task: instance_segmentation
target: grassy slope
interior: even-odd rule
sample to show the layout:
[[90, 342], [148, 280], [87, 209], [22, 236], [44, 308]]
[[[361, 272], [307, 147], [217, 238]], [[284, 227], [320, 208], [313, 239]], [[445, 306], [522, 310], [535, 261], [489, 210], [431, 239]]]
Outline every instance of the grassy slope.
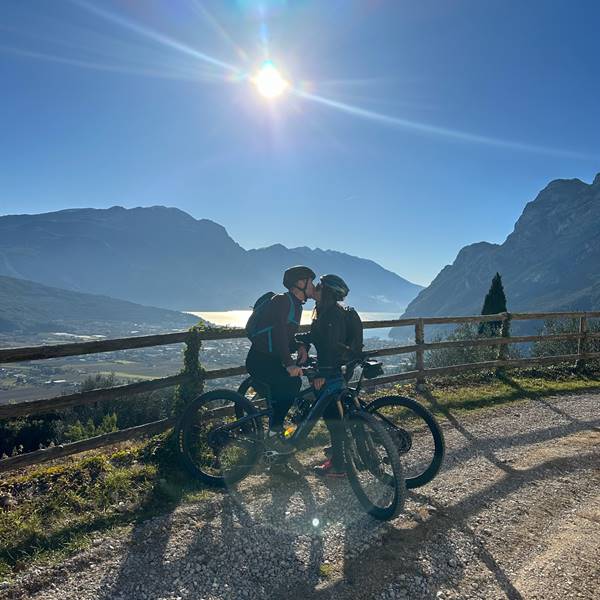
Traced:
[[[173, 510], [178, 504], [216, 496], [219, 492], [208, 490], [192, 481], [178, 468], [171, 444], [166, 443], [163, 436], [146, 442], [124, 446], [118, 451], [112, 450], [66, 460], [52, 466], [43, 465], [3, 477], [0, 481], [0, 497], [10, 495], [17, 504], [0, 511], [0, 578], [8, 578], [34, 562], [43, 563], [54, 562], [84, 547], [100, 533]], [[500, 379], [490, 375], [470, 375], [438, 382], [429, 387], [421, 399], [442, 419], [460, 413], [464, 414], [534, 398], [569, 393], [600, 390], [600, 378], [594, 375], [574, 376], [566, 369], [546, 369], [515, 373]], [[396, 386], [395, 391], [404, 395], [415, 395], [410, 385]]]
[[156, 323], [170, 322], [185, 327], [198, 322], [198, 318], [174, 311], [137, 304], [104, 296], [75, 292], [48, 286], [33, 282], [4, 276], [0, 276], [0, 329], [18, 329], [24, 326], [31, 328], [39, 326], [72, 321], [83, 322], [90, 321], [94, 322], [101, 321]]

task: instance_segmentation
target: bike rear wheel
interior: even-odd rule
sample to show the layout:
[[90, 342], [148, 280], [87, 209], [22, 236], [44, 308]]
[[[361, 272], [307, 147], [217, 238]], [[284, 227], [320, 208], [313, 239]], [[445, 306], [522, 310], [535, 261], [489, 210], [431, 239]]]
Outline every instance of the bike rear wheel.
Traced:
[[255, 416], [258, 412], [247, 399], [230, 390], [218, 389], [201, 395], [188, 405], [179, 420], [177, 427], [177, 439], [180, 456], [185, 467], [193, 476], [207, 484], [218, 487], [225, 487], [240, 480], [250, 472], [258, 460], [260, 454], [263, 431], [261, 417]]
[[367, 412], [352, 412], [346, 416], [347, 435], [344, 447], [347, 473], [350, 484], [359, 501], [370, 515], [380, 520], [390, 520], [397, 516], [404, 506], [406, 491], [402, 467], [395, 444], [379, 421]]
[[406, 480], [406, 488], [413, 489], [424, 485], [435, 477], [440, 470], [445, 453], [445, 443], [443, 433], [437, 421], [431, 412], [415, 400], [407, 397], [397, 396], [385, 396], [375, 400], [365, 407], [367, 411], [377, 417], [384, 426], [397, 447], [403, 467]]

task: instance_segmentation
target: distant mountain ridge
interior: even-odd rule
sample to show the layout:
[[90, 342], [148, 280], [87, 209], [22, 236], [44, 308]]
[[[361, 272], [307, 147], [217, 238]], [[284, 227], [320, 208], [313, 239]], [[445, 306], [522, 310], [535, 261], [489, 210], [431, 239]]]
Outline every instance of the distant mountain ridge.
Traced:
[[307, 247], [287, 248], [278, 244], [269, 247], [247, 251], [258, 267], [261, 276], [267, 283], [267, 287], [278, 289], [281, 285], [281, 274], [285, 268], [293, 264], [305, 264], [312, 267], [318, 274], [335, 273], [342, 275], [347, 281], [351, 289], [349, 303], [365, 310], [376, 310], [393, 312], [402, 310], [422, 287], [408, 282], [389, 270], [385, 269], [373, 261], [348, 255], [334, 250], [311, 249]]
[[533, 201], [527, 204], [513, 231], [502, 244], [480, 242], [461, 249], [452, 265], [445, 266], [429, 286], [421, 292], [408, 306], [404, 317], [478, 314], [493, 276], [497, 271], [501, 274], [508, 301], [508, 309], [514, 311], [598, 310], [600, 306], [600, 173], [590, 185], [577, 179], [552, 181]]
[[185, 329], [198, 322], [198, 318], [193, 316], [168, 310], [136, 304], [103, 296], [74, 292], [15, 278], [0, 276], [0, 332], [27, 331], [52, 331], [58, 328], [65, 328], [69, 331], [70, 325], [90, 323], [124, 323], [166, 327], [170, 326]]
[[220, 310], [246, 308], [264, 291], [281, 289], [281, 275], [284, 268], [303, 261], [320, 273], [335, 271], [344, 276], [352, 289], [351, 302], [364, 310], [401, 311], [422, 288], [367, 260], [334, 251], [304, 248], [288, 249], [281, 245], [247, 251], [234, 241], [221, 225], [205, 219], [196, 219], [179, 209], [160, 206], [127, 209], [116, 206], [108, 209], [72, 209], [33, 215], [13, 215], [0, 217], [0, 274], [29, 280], [69, 290], [105, 295], [134, 302], [181, 310]]

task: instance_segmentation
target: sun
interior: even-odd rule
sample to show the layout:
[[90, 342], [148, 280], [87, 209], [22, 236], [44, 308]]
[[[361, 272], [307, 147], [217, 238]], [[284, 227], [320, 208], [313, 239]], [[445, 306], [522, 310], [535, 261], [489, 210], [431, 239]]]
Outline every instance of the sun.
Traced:
[[252, 80], [258, 91], [263, 96], [268, 99], [279, 97], [286, 91], [290, 84], [283, 77], [271, 61], [265, 61], [261, 66], [257, 73]]

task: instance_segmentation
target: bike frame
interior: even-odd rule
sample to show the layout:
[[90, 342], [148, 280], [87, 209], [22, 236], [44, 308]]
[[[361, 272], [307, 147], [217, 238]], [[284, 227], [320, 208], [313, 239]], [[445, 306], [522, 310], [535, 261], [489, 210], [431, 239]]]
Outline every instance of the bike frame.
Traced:
[[[363, 407], [358, 398], [364, 374], [364, 368], [355, 387], [350, 387], [343, 374], [326, 380], [322, 389], [318, 391], [312, 385], [300, 391], [295, 401], [313, 392], [318, 397], [306, 416], [300, 423], [292, 435], [287, 441], [296, 450], [307, 438], [318, 421], [323, 415], [327, 407], [333, 402], [338, 402], [343, 392], [348, 392], [352, 395], [357, 409]], [[218, 427], [214, 431], [225, 431], [234, 429], [245, 423], [253, 420], [258, 417], [270, 417], [273, 409], [269, 408], [253, 414], [245, 416], [233, 422]], [[344, 406], [339, 406], [340, 416], [342, 419]], [[361, 363], [357, 361], [354, 368]]]
[[[306, 417], [302, 420], [293, 434], [287, 441], [292, 447], [297, 448], [308, 436], [331, 402], [337, 402], [344, 391], [351, 391], [354, 395], [354, 390], [348, 387], [346, 382], [343, 376], [327, 379], [323, 388], [317, 392], [312, 385], [301, 391], [297, 398], [300, 398], [312, 392], [317, 395], [317, 400], [311, 408]], [[216, 428], [214, 432], [221, 431], [225, 431], [237, 428], [242, 424], [253, 420], [259, 417], [271, 416], [272, 411], [270, 408], [241, 418]]]
[[[333, 402], [337, 402], [342, 392], [348, 389], [344, 377], [340, 376], [326, 381], [323, 387], [318, 393], [317, 400], [310, 410], [307, 415], [299, 424], [297, 428], [289, 439], [290, 444], [297, 448], [308, 436], [329, 405]], [[307, 394], [308, 390], [317, 393], [312, 385], [305, 391], [299, 395], [300, 397]]]

